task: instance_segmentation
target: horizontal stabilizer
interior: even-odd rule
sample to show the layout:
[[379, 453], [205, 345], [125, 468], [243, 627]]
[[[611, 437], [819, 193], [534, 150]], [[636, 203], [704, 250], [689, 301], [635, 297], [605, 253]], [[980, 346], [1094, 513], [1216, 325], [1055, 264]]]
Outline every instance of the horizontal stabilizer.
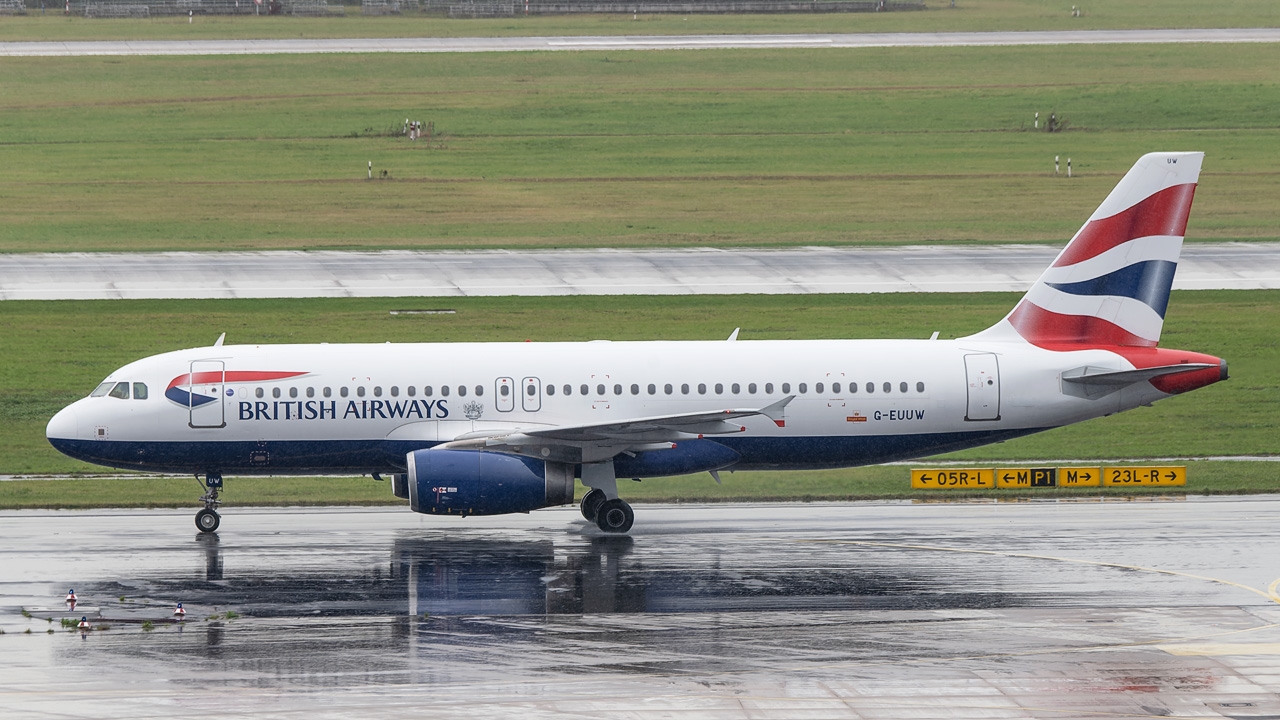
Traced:
[[[1063, 389], [1069, 394], [1091, 398], [1102, 397], [1129, 385], [1148, 381], [1163, 376], [1214, 368], [1219, 366], [1205, 363], [1182, 363], [1172, 365], [1126, 370], [1085, 366], [1064, 372], [1061, 377], [1064, 384]], [[1074, 392], [1068, 389], [1074, 385], [1078, 390]]]

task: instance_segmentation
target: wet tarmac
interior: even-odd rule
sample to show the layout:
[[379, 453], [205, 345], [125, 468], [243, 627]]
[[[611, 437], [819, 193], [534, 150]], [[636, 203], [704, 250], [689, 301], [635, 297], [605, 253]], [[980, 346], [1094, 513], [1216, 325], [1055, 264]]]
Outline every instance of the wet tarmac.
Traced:
[[[300, 717], [947, 718], [1280, 717], [1280, 562], [1279, 496], [1130, 502], [888, 503], [682, 506], [639, 506], [632, 537], [604, 537], [569, 508], [493, 518], [430, 518], [395, 509], [226, 509], [219, 535], [199, 536], [187, 511], [2, 512], [0, 520], [0, 718]], [[59, 620], [83, 616], [95, 629], [64, 628]], [[70, 588], [79, 598], [74, 612], [62, 602]], [[181, 624], [171, 614], [179, 601], [188, 612]]]

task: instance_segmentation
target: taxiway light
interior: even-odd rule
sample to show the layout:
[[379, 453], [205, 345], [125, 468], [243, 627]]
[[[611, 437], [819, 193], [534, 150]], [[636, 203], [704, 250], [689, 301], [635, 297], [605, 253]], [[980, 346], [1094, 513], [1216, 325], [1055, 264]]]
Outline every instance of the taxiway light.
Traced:
[[77, 599], [73, 589], [70, 589], [67, 594], [65, 601], [68, 603], [73, 603], [77, 602]]
[[87, 616], [83, 616], [81, 620], [77, 626], [78, 629], [85, 630], [92, 629], [91, 624], [87, 621]]
[[172, 614], [180, 619], [185, 616], [186, 612], [180, 601]]

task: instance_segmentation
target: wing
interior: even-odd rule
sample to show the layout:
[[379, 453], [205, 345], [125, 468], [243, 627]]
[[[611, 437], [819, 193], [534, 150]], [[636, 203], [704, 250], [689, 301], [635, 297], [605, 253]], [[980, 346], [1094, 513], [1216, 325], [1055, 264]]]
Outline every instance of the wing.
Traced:
[[562, 462], [601, 462], [619, 454], [671, 448], [676, 441], [709, 435], [741, 432], [746, 428], [732, 421], [746, 417], [766, 416], [780, 427], [785, 426], [784, 409], [795, 396], [791, 395], [768, 406], [756, 409], [730, 409], [628, 419], [597, 423], [532, 428], [504, 433], [488, 431], [466, 435], [437, 447], [448, 449], [470, 449], [512, 453]]

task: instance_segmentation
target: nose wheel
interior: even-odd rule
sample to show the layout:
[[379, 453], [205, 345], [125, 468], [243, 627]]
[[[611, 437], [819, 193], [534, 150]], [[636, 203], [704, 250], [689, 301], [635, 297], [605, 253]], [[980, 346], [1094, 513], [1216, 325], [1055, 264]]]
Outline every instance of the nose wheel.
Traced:
[[205, 508], [199, 511], [195, 517], [195, 523], [197, 528], [203, 533], [211, 533], [217, 530], [220, 523], [220, 515], [213, 510]]
[[205, 491], [204, 495], [198, 499], [206, 506], [195, 515], [195, 525], [201, 533], [213, 533], [220, 526], [220, 515], [215, 511], [221, 502], [219, 498], [220, 491], [223, 485], [223, 479], [219, 473], [206, 473], [204, 481], [201, 483], [199, 476], [195, 477]]

